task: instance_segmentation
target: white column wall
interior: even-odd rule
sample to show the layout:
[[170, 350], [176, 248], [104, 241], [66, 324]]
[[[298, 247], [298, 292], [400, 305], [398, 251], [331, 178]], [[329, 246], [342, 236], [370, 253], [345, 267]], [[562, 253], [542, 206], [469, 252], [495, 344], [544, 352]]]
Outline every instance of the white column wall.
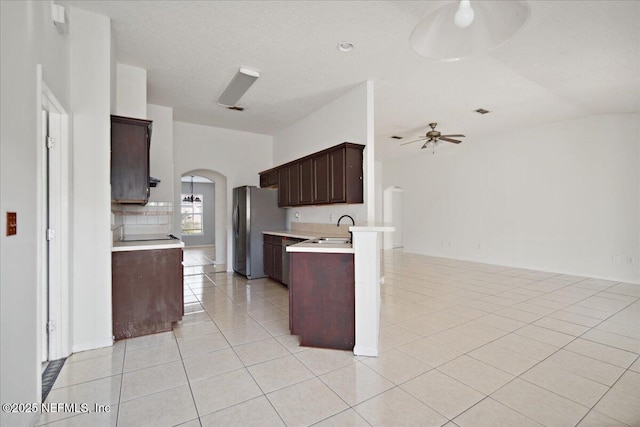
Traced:
[[69, 8], [71, 53], [70, 69], [73, 146], [73, 205], [72, 212], [73, 232], [72, 249], [73, 257], [72, 278], [73, 282], [72, 293], [72, 351], [76, 352], [112, 344], [111, 275], [110, 188], [110, 114], [111, 92], [110, 59], [111, 51], [110, 22], [108, 18], [76, 8]]

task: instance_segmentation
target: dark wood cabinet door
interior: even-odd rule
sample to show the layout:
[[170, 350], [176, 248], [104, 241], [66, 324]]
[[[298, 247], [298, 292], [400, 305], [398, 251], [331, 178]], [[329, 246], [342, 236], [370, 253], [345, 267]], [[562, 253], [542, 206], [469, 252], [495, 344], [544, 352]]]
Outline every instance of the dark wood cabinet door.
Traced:
[[278, 206], [281, 207], [290, 206], [291, 204], [289, 194], [290, 196], [290, 178], [289, 174], [290, 170], [288, 167], [281, 167], [278, 171]]
[[259, 184], [261, 188], [264, 188], [269, 186], [268, 181], [268, 173], [260, 173], [259, 176]]
[[272, 277], [276, 280], [282, 282], [283, 267], [282, 258], [282, 239], [280, 238], [278, 244], [274, 243], [272, 246], [272, 252], [273, 264], [274, 268]]
[[299, 170], [300, 174], [300, 197], [299, 204], [312, 204], [314, 199], [313, 200], [314, 185], [313, 162], [313, 158], [308, 158], [301, 161]]
[[172, 322], [178, 321], [182, 319], [184, 309], [183, 298], [183, 282], [182, 249], [160, 249], [116, 252], [112, 252], [112, 311], [113, 333], [116, 339], [129, 338], [172, 330]]
[[346, 202], [345, 158], [345, 148], [340, 149], [336, 150], [329, 153], [329, 167], [330, 171], [329, 175], [330, 179], [330, 203], [341, 203]]
[[121, 203], [139, 203], [144, 204], [148, 201], [150, 188], [149, 183], [149, 154], [151, 130], [151, 121], [117, 116], [111, 116], [111, 184], [112, 200]]
[[288, 186], [289, 206], [297, 206], [300, 202], [300, 163], [294, 163], [288, 167], [289, 173], [289, 177]]
[[329, 157], [327, 152], [316, 156], [313, 159], [314, 183], [314, 198], [313, 203], [316, 204], [329, 203]]
[[[272, 245], [265, 240], [263, 246], [263, 269], [266, 276], [272, 277], [274, 273], [274, 265], [273, 260]], [[268, 237], [265, 234], [265, 239]]]

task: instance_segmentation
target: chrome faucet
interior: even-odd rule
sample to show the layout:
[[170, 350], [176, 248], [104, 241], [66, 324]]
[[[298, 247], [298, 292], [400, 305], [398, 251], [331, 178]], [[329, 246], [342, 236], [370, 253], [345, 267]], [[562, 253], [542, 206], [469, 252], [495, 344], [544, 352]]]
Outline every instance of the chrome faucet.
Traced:
[[[337, 225], [339, 228], [341, 220], [346, 217], [347, 217], [352, 220], [352, 225], [355, 226], [355, 220], [349, 215], [342, 215], [338, 220]], [[349, 232], [350, 236], [350, 240], [353, 244], [353, 234], [350, 230]]]

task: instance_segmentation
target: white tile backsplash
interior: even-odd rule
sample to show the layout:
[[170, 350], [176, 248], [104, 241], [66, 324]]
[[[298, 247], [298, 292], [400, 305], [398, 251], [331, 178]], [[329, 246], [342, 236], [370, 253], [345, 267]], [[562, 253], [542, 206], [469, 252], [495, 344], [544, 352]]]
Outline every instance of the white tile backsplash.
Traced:
[[123, 234], [127, 236], [145, 234], [168, 234], [172, 232], [173, 226], [173, 204], [170, 202], [149, 202], [146, 206], [112, 204], [112, 222], [113, 240], [119, 240]]

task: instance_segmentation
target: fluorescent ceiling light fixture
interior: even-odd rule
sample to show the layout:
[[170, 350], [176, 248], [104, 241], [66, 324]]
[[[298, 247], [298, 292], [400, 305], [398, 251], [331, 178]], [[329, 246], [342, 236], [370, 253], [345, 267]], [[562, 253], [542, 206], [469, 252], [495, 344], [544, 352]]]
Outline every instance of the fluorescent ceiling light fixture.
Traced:
[[426, 16], [415, 28], [410, 38], [411, 47], [419, 56], [436, 61], [454, 61], [487, 53], [501, 45], [518, 33], [526, 24], [530, 16], [530, 8], [525, 0], [503, 1], [463, 1], [453, 2], [441, 8]]
[[244, 68], [240, 68], [223, 93], [218, 100], [218, 104], [227, 107], [231, 107], [235, 106], [239, 100], [251, 86], [260, 75], [259, 72]]

